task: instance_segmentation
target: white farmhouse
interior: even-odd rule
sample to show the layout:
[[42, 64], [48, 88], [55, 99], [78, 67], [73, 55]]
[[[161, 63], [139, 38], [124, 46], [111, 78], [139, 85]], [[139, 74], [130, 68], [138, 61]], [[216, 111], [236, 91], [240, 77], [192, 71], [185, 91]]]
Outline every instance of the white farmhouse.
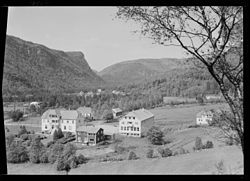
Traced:
[[203, 111], [205, 110], [202, 111], [198, 113], [197, 112], [196, 119], [196, 124], [199, 125], [209, 125], [209, 122], [211, 122], [213, 117], [213, 115], [212, 111]]
[[43, 113], [43, 114], [41, 118], [42, 124], [41, 128], [43, 133], [44, 132], [53, 133], [53, 130], [58, 127], [59, 129], [60, 127], [63, 132], [70, 132], [74, 134], [76, 133], [76, 129], [80, 126], [84, 125], [84, 118], [78, 111], [74, 110], [62, 110], [54, 109], [50, 109]]
[[138, 137], [141, 137], [142, 134], [147, 132], [153, 124], [154, 120], [154, 115], [149, 111], [145, 109], [141, 109], [139, 110], [133, 111], [128, 113], [119, 120], [119, 133], [122, 135]]

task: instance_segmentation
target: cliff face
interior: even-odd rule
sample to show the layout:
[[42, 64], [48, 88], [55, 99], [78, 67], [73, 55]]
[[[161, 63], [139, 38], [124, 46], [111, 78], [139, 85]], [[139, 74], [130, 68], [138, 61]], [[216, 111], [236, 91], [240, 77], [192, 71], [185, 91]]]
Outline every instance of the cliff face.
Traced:
[[31, 89], [41, 89], [53, 91], [62, 91], [67, 90], [80, 89], [88, 86], [92, 86], [104, 83], [102, 79], [92, 71], [84, 57], [84, 54], [81, 52], [65, 52], [51, 49], [39, 44], [34, 43], [22, 40], [22, 39], [6, 35], [5, 57], [4, 61], [3, 82], [3, 93], [10, 92], [14, 90], [12, 89], [17, 89], [22, 92], [27, 91]]

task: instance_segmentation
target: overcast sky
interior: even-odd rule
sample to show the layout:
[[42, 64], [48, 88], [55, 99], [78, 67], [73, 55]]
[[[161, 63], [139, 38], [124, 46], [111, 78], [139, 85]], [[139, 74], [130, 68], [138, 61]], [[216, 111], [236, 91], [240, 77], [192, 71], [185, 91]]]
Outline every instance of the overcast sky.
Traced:
[[180, 47], [166, 47], [154, 44], [152, 40], [143, 37], [139, 34], [134, 34], [133, 31], [138, 29], [138, 25], [115, 18], [116, 7], [90, 7], [10, 7], [8, 17], [7, 34], [19, 37], [19, 38], [36, 43], [42, 44], [50, 48], [66, 51], [79, 51], [83, 52], [87, 61], [92, 69], [99, 71], [110, 65], [127, 60], [130, 60], [142, 58], [180, 58], [185, 57], [185, 54]]

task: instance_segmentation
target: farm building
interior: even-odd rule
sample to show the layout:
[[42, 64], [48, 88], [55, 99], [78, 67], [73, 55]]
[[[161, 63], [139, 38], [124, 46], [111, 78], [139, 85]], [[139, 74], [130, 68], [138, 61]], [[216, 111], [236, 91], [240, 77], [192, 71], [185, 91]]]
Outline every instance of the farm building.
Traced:
[[50, 109], [43, 113], [43, 114], [41, 118], [42, 120], [42, 131], [52, 133], [52, 130], [57, 127], [62, 128], [60, 129], [64, 132], [70, 132], [74, 134], [76, 133], [77, 126], [78, 127], [84, 125], [84, 119], [78, 111], [74, 110], [62, 110], [54, 109]]
[[222, 96], [221, 95], [212, 94], [204, 96], [207, 98], [205, 99], [209, 101], [216, 100], [221, 100], [222, 98]]
[[31, 101], [30, 106], [33, 105], [37, 108], [41, 106], [39, 105], [42, 103], [38, 102], [32, 102]]
[[198, 113], [197, 112], [196, 119], [196, 124], [199, 125], [209, 125], [209, 122], [211, 122], [213, 117], [213, 115], [212, 111], [203, 111], [205, 110], [201, 111]]
[[76, 132], [76, 142], [77, 142], [88, 145], [95, 145], [100, 142], [104, 140], [104, 133], [103, 129], [98, 127], [92, 126], [80, 126], [82, 127], [78, 127]]
[[122, 116], [122, 110], [119, 108], [115, 108], [113, 109], [112, 110], [114, 120], [115, 119], [120, 118], [118, 117]]
[[149, 111], [145, 109], [139, 109], [141, 110], [132, 111], [128, 113], [119, 120], [119, 133], [122, 135], [132, 136], [137, 137], [141, 137], [142, 134], [147, 132], [149, 128], [153, 125], [154, 119], [154, 115]]
[[173, 104], [180, 103], [178, 104], [183, 103], [193, 103], [197, 102], [195, 98], [191, 98], [179, 97], [163, 97], [163, 102], [166, 104]]
[[91, 107], [80, 107], [76, 110], [84, 117], [88, 117], [92, 119], [93, 118], [92, 114], [92, 110]]

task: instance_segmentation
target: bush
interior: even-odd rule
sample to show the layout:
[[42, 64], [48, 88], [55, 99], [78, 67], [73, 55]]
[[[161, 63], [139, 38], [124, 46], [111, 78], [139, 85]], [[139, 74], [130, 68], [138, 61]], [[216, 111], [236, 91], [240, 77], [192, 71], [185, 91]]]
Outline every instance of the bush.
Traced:
[[62, 153], [64, 148], [63, 144], [57, 143], [54, 144], [54, 145], [49, 148], [48, 159], [49, 163], [55, 163], [55, 162]]
[[21, 135], [20, 138], [25, 141], [28, 140], [29, 140], [29, 135], [25, 133]]
[[26, 127], [21, 125], [20, 128], [20, 129], [17, 135], [19, 137], [23, 134], [27, 134], [28, 133], [26, 129]]
[[86, 158], [81, 154], [79, 154], [77, 158], [77, 164], [81, 164], [86, 163], [87, 159], [88, 158]]
[[45, 151], [46, 151], [45, 148], [45, 147], [41, 141], [40, 138], [34, 138], [32, 141], [30, 150], [29, 151], [29, 160], [33, 163], [40, 163], [40, 159]]
[[158, 127], [152, 126], [154, 127], [151, 127], [147, 133], [147, 136], [150, 142], [155, 145], [162, 145], [164, 142], [163, 137], [163, 133]]
[[48, 158], [48, 152], [44, 151], [41, 156], [40, 158], [40, 162], [43, 163], [49, 163]]
[[9, 134], [6, 138], [6, 147], [8, 148], [14, 140], [15, 139], [15, 135], [11, 134]]
[[61, 128], [59, 128], [55, 130], [53, 134], [53, 141], [55, 141], [59, 139], [64, 137], [63, 133], [62, 132]]
[[172, 151], [168, 148], [162, 149], [164, 148], [159, 147], [161, 148], [158, 148], [158, 151], [162, 157], [167, 157], [172, 156]]
[[206, 145], [206, 149], [213, 148], [213, 145], [212, 141], [207, 141]]
[[201, 138], [200, 137], [196, 137], [195, 143], [194, 150], [201, 150], [203, 145], [202, 142]]
[[149, 149], [146, 156], [148, 157], [146, 158], [153, 158], [153, 153], [154, 153], [153, 149]]
[[184, 148], [180, 148], [178, 153], [181, 154], [185, 154], [186, 152]]
[[21, 163], [25, 162], [29, 160], [27, 148], [23, 146], [21, 142], [12, 142], [10, 146], [7, 150], [7, 162], [12, 163]]
[[134, 160], [138, 159], [136, 154], [132, 151], [130, 151], [128, 158], [128, 160]]
[[173, 156], [175, 156], [179, 154], [176, 150], [173, 154]]
[[9, 112], [9, 116], [14, 122], [21, 121], [20, 119], [23, 117], [23, 112], [19, 111], [21, 110], [17, 110], [15, 111], [11, 111]]
[[125, 152], [126, 150], [126, 148], [118, 145], [119, 144], [116, 144], [114, 149], [115, 151], [115, 153], [121, 154]]
[[56, 141], [49, 141], [46, 146], [48, 148], [56, 143], [54, 142]]

